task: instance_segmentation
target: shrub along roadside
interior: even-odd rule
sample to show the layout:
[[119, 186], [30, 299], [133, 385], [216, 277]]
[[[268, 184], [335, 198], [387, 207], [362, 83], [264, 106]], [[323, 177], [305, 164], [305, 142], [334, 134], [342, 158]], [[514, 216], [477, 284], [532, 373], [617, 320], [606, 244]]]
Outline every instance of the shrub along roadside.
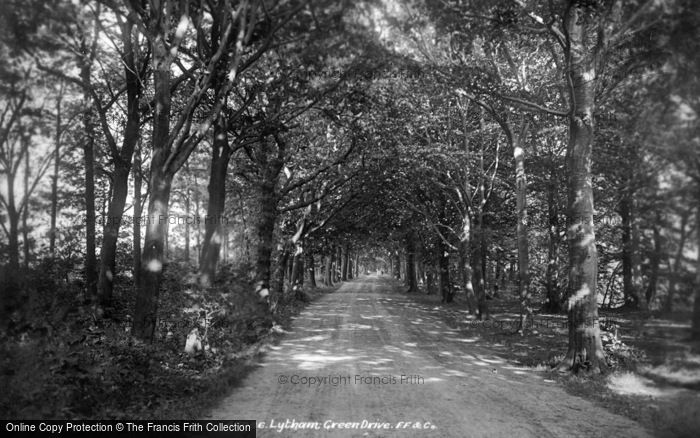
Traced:
[[[205, 292], [182, 280], [184, 269], [169, 269], [161, 296], [161, 314], [156, 341], [152, 346], [134, 342], [130, 334], [129, 314], [133, 304], [131, 288], [116, 291], [114, 306], [106, 311], [106, 318], [97, 318], [91, 306], [80, 303], [78, 286], [57, 287], [51, 291], [31, 285], [27, 288], [29, 297], [22, 316], [16, 313], [0, 334], [0, 410], [6, 418], [45, 419], [176, 419], [197, 417], [229, 392], [249, 371], [257, 359], [260, 346], [275, 339], [277, 330], [273, 330], [273, 323], [285, 326], [306, 304], [294, 299], [281, 307], [273, 318], [264, 316], [246, 279], [227, 275], [224, 282]], [[204, 350], [192, 355], [184, 353], [185, 338], [194, 327], [202, 334]], [[317, 289], [310, 295], [314, 298], [331, 289]]]

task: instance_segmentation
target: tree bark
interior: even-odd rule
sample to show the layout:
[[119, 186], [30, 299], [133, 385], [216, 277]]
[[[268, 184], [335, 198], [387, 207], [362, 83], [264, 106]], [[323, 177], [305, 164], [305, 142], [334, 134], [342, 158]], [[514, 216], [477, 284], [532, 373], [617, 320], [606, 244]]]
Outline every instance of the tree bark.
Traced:
[[154, 338], [157, 319], [158, 302], [163, 270], [165, 262], [165, 249], [168, 224], [168, 205], [171, 187], [172, 177], [153, 165], [158, 159], [157, 152], [152, 159], [152, 165], [150, 182], [151, 190], [149, 201], [147, 222], [143, 253], [141, 259], [141, 281], [135, 304], [133, 334], [138, 338], [151, 343]]
[[141, 186], [142, 184], [142, 173], [141, 150], [140, 144], [137, 144], [133, 166], [134, 189], [133, 210], [133, 235], [132, 250], [134, 287], [137, 291], [140, 284], [141, 262], [140, 264], [141, 250], [141, 238], [142, 204]]
[[342, 272], [342, 248], [339, 244], [336, 248], [334, 259], [333, 280], [334, 283], [337, 283], [341, 281]]
[[443, 303], [451, 303], [454, 298], [454, 291], [451, 284], [450, 277], [450, 267], [449, 254], [446, 250], [446, 246], [440, 237], [438, 238], [436, 244], [436, 249], [438, 258], [439, 280], [440, 291]]
[[673, 301], [676, 291], [679, 278], [681, 271], [682, 262], [685, 243], [687, 236], [686, 228], [688, 220], [688, 216], [693, 212], [683, 212], [681, 215], [681, 222], [679, 226], [680, 236], [679, 235], [678, 245], [673, 264], [671, 264], [669, 259], [668, 267], [671, 271], [669, 274], [669, 281], [667, 297], [665, 299], [663, 308], [664, 312], [673, 312]]
[[[85, 231], [86, 251], [84, 269], [84, 273], [86, 285], [86, 299], [93, 302], [97, 297], [97, 270], [96, 247], [95, 241], [96, 237], [95, 183], [94, 176], [94, 146], [95, 132], [91, 106], [86, 103], [91, 100], [87, 92], [85, 94], [86, 108], [83, 115], [83, 121], [85, 137], [83, 141], [83, 155], [85, 171], [85, 184], [84, 188], [85, 208]], [[90, 73], [89, 67], [83, 67], [81, 73], [84, 82]]]
[[185, 189], [185, 249], [184, 258], [187, 266], [189, 267], [190, 261], [191, 244], [190, 246], [191, 235], [190, 219], [191, 215], [191, 198], [190, 191], [189, 187]]
[[567, 227], [569, 250], [569, 281], [567, 293], [568, 303], [569, 347], [566, 356], [558, 368], [576, 371], [583, 368], [593, 372], [600, 372], [607, 369], [600, 335], [597, 302], [597, 276], [598, 262], [593, 219], [594, 207], [591, 169], [594, 126], [596, 57], [594, 48], [590, 47], [592, 38], [591, 17], [582, 4], [571, 5], [566, 21], [570, 44], [565, 54], [570, 61], [568, 74], [572, 85], [570, 100], [573, 106], [569, 119], [569, 138], [566, 157], [568, 198]]
[[61, 84], [56, 104], [56, 121], [54, 147], [54, 155], [53, 172], [51, 186], [51, 210], [50, 219], [49, 242], [49, 250], [51, 258], [55, 258], [57, 230], [56, 226], [58, 210], [58, 184], [60, 164], [60, 154], [62, 127], [62, 109], [63, 85]]
[[623, 280], [623, 290], [625, 306], [634, 309], [645, 307], [641, 292], [641, 273], [638, 240], [639, 242], [638, 229], [634, 212], [632, 195], [625, 193], [621, 199], [619, 212], [621, 217], [622, 237], [621, 245], [622, 253], [621, 255]]
[[13, 178], [8, 178], [8, 201], [9, 207], [7, 212], [9, 225], [8, 247], [9, 255], [8, 273], [11, 277], [15, 277], [19, 278], [20, 267], [19, 244], [19, 228], [20, 214], [16, 209], [14, 202], [14, 185]]
[[[691, 327], [691, 335], [692, 339], [696, 340], [700, 339], [700, 253], [698, 256], [696, 263], [696, 275], [695, 284], [694, 303]], [[696, 189], [696, 205], [698, 206], [696, 210], [696, 243], [700, 249], [700, 184]]]
[[395, 266], [394, 270], [395, 278], [397, 279], [401, 279], [402, 277], [401, 263], [401, 259], [399, 251], [396, 251], [394, 260]]
[[23, 262], [24, 272], [28, 271], [30, 260], [30, 248], [28, 224], [29, 206], [28, 194], [30, 189], [29, 184], [29, 176], [30, 170], [28, 149], [29, 147], [29, 136], [23, 136], [24, 148], [26, 151], [25, 155], [24, 178], [23, 177], [25, 198], [22, 216], [22, 224], [23, 246], [24, 258]]
[[285, 301], [286, 299], [284, 292], [285, 292], [285, 279], [288, 278], [288, 271], [290, 271], [291, 259], [293, 258], [290, 253], [289, 249], [285, 246], [280, 252], [278, 256], [278, 262], [275, 267], [273, 284], [271, 284], [271, 289], [276, 297], [280, 300]]
[[521, 146], [519, 135], [513, 135], [512, 139], [513, 143], [516, 174], [516, 202], [517, 220], [516, 231], [518, 254], [518, 295], [520, 299], [520, 315], [519, 330], [522, 335], [527, 327], [527, 320], [532, 317], [532, 312], [530, 290], [529, 285], [530, 281], [529, 274], [528, 220], [527, 203], [527, 179], [525, 169], [524, 151]]
[[153, 65], [154, 109], [152, 135], [152, 152], [150, 178], [150, 191], [147, 224], [141, 263], [141, 280], [135, 302], [133, 326], [133, 336], [147, 342], [153, 342], [157, 319], [158, 301], [167, 244], [169, 201], [172, 182], [174, 174], [166, 169], [170, 146], [170, 116], [171, 100], [170, 89], [171, 83], [170, 62], [163, 35], [156, 34], [152, 43], [153, 51]]
[[292, 264], [290, 279], [290, 284], [292, 288], [299, 287], [303, 286], [304, 274], [304, 256], [303, 252], [296, 252], [292, 258]]
[[259, 205], [259, 215], [257, 226], [258, 245], [256, 259], [256, 281], [255, 292], [259, 294], [266, 289], [269, 294], [271, 275], [271, 259], [273, 247], [274, 228], [277, 217], [277, 197], [275, 191], [275, 181], [267, 178], [260, 184]]
[[348, 279], [349, 252], [349, 245], [347, 244], [342, 248], [341, 257], [341, 281], [347, 281]]
[[20, 214], [16, 208], [14, 184], [14, 175], [8, 175], [7, 182], [7, 205], [8, 203], [7, 215], [9, 226], [8, 240], [9, 262], [2, 276], [3, 285], [1, 297], [3, 301], [1, 311], [7, 314], [11, 313], [19, 304], [21, 289], [22, 277], [20, 272], [19, 251], [19, 226]]
[[225, 205], [227, 171], [231, 155], [231, 150], [228, 144], [224, 115], [219, 115], [214, 125], [214, 138], [212, 146], [212, 157], [209, 184], [208, 188], [209, 198], [205, 223], [205, 233], [200, 262], [200, 285], [204, 287], [210, 287], [214, 279], [219, 257], [223, 232], [223, 216]]
[[661, 260], [662, 244], [662, 238], [660, 230], [661, 215], [657, 210], [655, 222], [652, 226], [653, 238], [653, 249], [650, 255], [650, 259], [649, 263], [650, 267], [649, 278], [645, 295], [646, 301], [651, 305], [656, 300], [656, 291], [658, 280]]
[[431, 265], [426, 268], [426, 285], [427, 295], [431, 295], [435, 293], [435, 282], [433, 270], [434, 269], [432, 265]]
[[317, 288], [316, 279], [316, 273], [314, 255], [311, 249], [307, 247], [305, 254], [306, 259], [305, 264], [306, 270], [308, 274], [308, 281], [310, 288]]
[[100, 304], [104, 306], [110, 304], [113, 296], [113, 284], [116, 273], [116, 256], [119, 233], [128, 191], [128, 182], [134, 151], [139, 138], [140, 120], [140, 102], [142, 91], [142, 82], [137, 73], [137, 67], [132, 39], [132, 24], [126, 23], [122, 30], [122, 38], [124, 49], [124, 53], [122, 57], [127, 93], [127, 104], [126, 125], [121, 149], [118, 154], [114, 151], [112, 156], [115, 166], [112, 179], [112, 187], [107, 214], [104, 222], [103, 241], [101, 249], [98, 286], [98, 295]]
[[332, 281], [332, 257], [329, 253], [325, 255], [324, 279], [324, 285], [328, 286], [332, 286], [333, 282]]
[[406, 276], [408, 289], [407, 292], [418, 292], [418, 287], [416, 279], [415, 260], [415, 251], [416, 251], [414, 238], [414, 234], [410, 233], [406, 238]]
[[551, 154], [549, 163], [550, 171], [549, 180], [547, 186], [548, 220], [548, 231], [546, 280], [546, 298], [544, 310], [551, 313], [560, 313], [562, 310], [561, 295], [559, 288], [559, 249], [560, 239], [559, 216], [559, 202], [558, 197], [559, 181], [557, 169], [553, 154]]
[[489, 315], [488, 306], [486, 299], [484, 274], [483, 267], [484, 247], [482, 239], [484, 239], [481, 222], [484, 217], [479, 217], [476, 226], [472, 228], [472, 249], [470, 259], [472, 278], [472, 284], [477, 302], [477, 318], [480, 320], [487, 319]]

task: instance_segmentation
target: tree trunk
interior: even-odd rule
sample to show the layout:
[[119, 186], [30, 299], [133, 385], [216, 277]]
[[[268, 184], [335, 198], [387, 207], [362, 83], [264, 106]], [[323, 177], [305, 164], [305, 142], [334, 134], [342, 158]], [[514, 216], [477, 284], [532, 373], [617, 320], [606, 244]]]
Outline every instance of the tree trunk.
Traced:
[[520, 317], [519, 330], [521, 334], [524, 333], [527, 326], [527, 319], [532, 317], [531, 299], [529, 285], [530, 280], [529, 275], [528, 218], [526, 192], [527, 194], [527, 181], [524, 162], [524, 151], [521, 146], [519, 137], [514, 134], [513, 139], [514, 156], [516, 171], [516, 200], [517, 222], [516, 231], [518, 255], [518, 294], [520, 301]]
[[286, 247], [280, 251], [278, 258], [278, 262], [275, 267], [274, 274], [274, 281], [271, 287], [274, 294], [280, 301], [284, 302], [286, 299], [284, 292], [285, 292], [285, 280], [288, 276], [288, 274], [291, 256], [289, 249]]
[[50, 219], [49, 242], [49, 250], [51, 258], [55, 258], [57, 228], [58, 200], [58, 184], [60, 164], [60, 152], [62, 128], [61, 126], [62, 120], [62, 109], [63, 85], [61, 85], [56, 104], [56, 122], [54, 146], [54, 155], [53, 172], [51, 186], [51, 212]]
[[673, 265], [669, 261], [668, 266], [671, 271], [669, 274], [669, 281], [667, 297], [666, 297], [663, 308], [664, 312], [673, 312], [673, 302], [681, 270], [684, 248], [687, 235], [686, 228], [689, 216], [692, 212], [683, 212], [681, 216], [680, 233], [678, 244]]
[[337, 246], [335, 253], [334, 261], [333, 278], [333, 283], [337, 283], [341, 281], [342, 259], [342, 246]]
[[454, 292], [450, 280], [450, 267], [449, 254], [446, 250], [446, 247], [441, 238], [438, 238], [436, 246], [437, 256], [438, 254], [439, 280], [440, 291], [443, 303], [451, 303], [454, 298]]
[[500, 290], [502, 283], [503, 274], [502, 259], [503, 255], [500, 251], [496, 255], [494, 270], [494, 280], [493, 284], [494, 298], [500, 298]]
[[128, 193], [128, 179], [131, 163], [115, 163], [115, 170], [113, 173], [113, 184], [112, 197], [109, 203], [109, 208], [104, 222], [103, 241], [100, 254], [100, 265], [98, 285], [98, 297], [101, 306], [108, 306], [112, 302], [114, 278], [116, 274], [116, 256], [119, 232], [126, 200]]
[[187, 266], [189, 269], [190, 259], [190, 254], [191, 226], [190, 228], [191, 206], [190, 190], [188, 187], [185, 192], [185, 251], [184, 258]]
[[141, 233], [142, 197], [141, 193], [142, 177], [141, 148], [138, 143], [135, 153], [133, 168], [134, 188], [133, 211], [133, 237], [132, 250], [134, 287], [137, 291], [140, 284], [141, 262], [140, 264], [141, 250]]
[[158, 130], [154, 129], [154, 155], [152, 159], [150, 184], [151, 190], [148, 208], [148, 217], [143, 252], [141, 260], [141, 280], [135, 304], [133, 328], [133, 334], [138, 338], [147, 342], [152, 342], [154, 338], [157, 319], [158, 301], [165, 257], [165, 248], [168, 223], [168, 206], [172, 180], [173, 176], [162, 171], [164, 151], [155, 147], [163, 138], [159, 136]]
[[[94, 164], [94, 150], [95, 132], [91, 106], [86, 104], [91, 100], [86, 91], [85, 96], [86, 108], [83, 115], [84, 132], [83, 149], [85, 173], [85, 185], [84, 189], [85, 207], [85, 226], [86, 252], [84, 268], [84, 273], [86, 285], [86, 299], [93, 302], [97, 296], [97, 271], [96, 248], [95, 240], [96, 236]], [[83, 67], [81, 75], [85, 82], [90, 73], [89, 68]]]
[[431, 265], [426, 268], [426, 285], [427, 295], [431, 295], [435, 293], [435, 282], [433, 269], [434, 269], [432, 265]]
[[10, 199], [9, 203], [10, 207], [7, 212], [9, 225], [8, 247], [9, 253], [9, 263], [8, 267], [10, 276], [19, 278], [20, 267], [19, 244], [19, 229], [20, 215], [18, 211], [16, 211], [14, 203], [12, 203], [14, 197], [11, 178], [8, 178], [9, 194], [8, 198]]
[[346, 244], [342, 249], [341, 264], [341, 281], [347, 281], [348, 279], [348, 275], [349, 253], [349, 245]]
[[26, 151], [25, 156], [24, 176], [23, 180], [24, 184], [24, 193], [25, 200], [22, 215], [22, 226], [23, 244], [24, 258], [23, 263], [24, 271], [27, 272], [29, 267], [30, 257], [30, 248], [28, 224], [29, 206], [29, 200], [27, 194], [30, 190], [29, 183], [29, 175], [30, 171], [28, 147], [29, 147], [29, 137], [25, 136], [22, 140], [24, 143], [24, 147]]
[[225, 205], [227, 171], [231, 155], [231, 150], [228, 145], [224, 115], [219, 115], [214, 126], [214, 138], [212, 146], [212, 156], [210, 176], [208, 188], [209, 198], [205, 223], [205, 233], [200, 264], [200, 284], [204, 287], [210, 287], [213, 282], [219, 258], [223, 229], [223, 217]]
[[303, 252], [296, 252], [292, 258], [292, 264], [290, 279], [290, 284], [292, 288], [299, 287], [303, 286], [304, 274], [304, 256]]
[[328, 286], [332, 286], [333, 282], [332, 281], [332, 257], [329, 253], [325, 255], [324, 279], [324, 285]]
[[[696, 275], [693, 312], [691, 330], [691, 338], [695, 340], [700, 340], [700, 254], [699, 252], [696, 263]], [[700, 249], [700, 186], [698, 186], [696, 194], [696, 205], [698, 206], [696, 212], [696, 243]]]
[[413, 233], [410, 233], [406, 238], [406, 277], [408, 289], [407, 292], [417, 292], [418, 288], [416, 279], [415, 260], [415, 250], [416, 252], [414, 237]]
[[559, 205], [558, 196], [559, 182], [556, 164], [552, 153], [549, 164], [550, 168], [550, 175], [547, 187], [548, 217], [548, 237], [546, 279], [546, 299], [544, 307], [544, 311], [552, 313], [558, 313], [562, 312], [561, 295], [559, 288], [559, 245], [560, 241], [559, 218]]
[[170, 109], [171, 105], [170, 86], [170, 64], [163, 36], [157, 35], [151, 44], [153, 49], [153, 68], [154, 108], [152, 135], [152, 153], [149, 183], [151, 192], [149, 196], [147, 225], [141, 264], [141, 279], [135, 302], [133, 325], [133, 336], [147, 342], [153, 342], [157, 320], [158, 300], [162, 278], [167, 242], [169, 202], [173, 173], [168, 172], [166, 167], [170, 146]]
[[642, 297], [641, 290], [641, 275], [639, 259], [638, 231], [634, 215], [632, 195], [625, 193], [620, 203], [620, 210], [622, 233], [622, 239], [621, 243], [622, 257], [623, 291], [625, 306], [634, 309], [645, 307]]
[[401, 264], [401, 260], [400, 256], [399, 251], [396, 251], [394, 260], [395, 266], [394, 271], [396, 280], [397, 279], [401, 279], [402, 277]]
[[197, 178], [195, 173], [194, 180], [196, 189], [194, 193], [195, 211], [195, 217], [197, 218], [196, 225], [196, 234], [195, 249], [196, 261], [195, 259], [196, 266], [199, 266], [201, 262], [202, 238], [201, 233], [201, 228], [199, 219], [200, 207], [200, 192], [198, 188], [198, 183]]
[[482, 241], [483, 237], [482, 227], [480, 222], [484, 217], [480, 217], [475, 227], [472, 228], [472, 241], [474, 242], [470, 258], [472, 277], [472, 284], [477, 302], [477, 318], [480, 320], [488, 318], [489, 314], [485, 291], [485, 285], [483, 267], [483, 259], [484, 255], [483, 250], [484, 246]]
[[9, 259], [9, 263], [4, 273], [5, 278], [3, 279], [6, 283], [2, 289], [3, 309], [8, 315], [19, 304], [21, 279], [19, 256], [19, 223], [20, 215], [15, 206], [14, 183], [14, 177], [7, 178], [8, 184], [8, 209], [7, 214], [9, 225], [8, 243]]
[[305, 264], [306, 270], [308, 274], [308, 283], [311, 288], [317, 288], [316, 279], [316, 273], [314, 257], [313, 253], [310, 248], [306, 248], [305, 255], [306, 259]]
[[568, 303], [569, 344], [567, 353], [559, 368], [576, 371], [582, 368], [595, 372], [605, 371], [607, 367], [600, 336], [597, 303], [597, 275], [598, 263], [593, 218], [594, 208], [591, 169], [594, 134], [595, 83], [595, 49], [589, 46], [592, 40], [591, 17], [582, 5], [576, 4], [571, 7], [566, 21], [570, 44], [566, 54], [570, 61], [568, 74], [572, 85], [570, 101], [574, 104], [569, 119], [569, 138], [566, 157], [568, 198], [567, 227], [569, 250], [569, 281], [567, 293]]
[[477, 312], [476, 297], [473, 286], [472, 279], [471, 252], [469, 239], [462, 239], [459, 248], [459, 270], [461, 278], [462, 287], [464, 288], [466, 302], [469, 314], [476, 314]]
[[271, 275], [271, 259], [273, 247], [274, 228], [277, 217], [277, 199], [274, 182], [267, 179], [260, 185], [259, 206], [259, 215], [257, 226], [258, 245], [256, 259], [256, 293], [265, 295], [264, 290], [269, 294]]
[[122, 29], [122, 38], [124, 49], [124, 53], [122, 57], [127, 93], [127, 117], [121, 150], [119, 152], [113, 151], [114, 170], [113, 174], [111, 196], [106, 217], [104, 221], [103, 240], [101, 249], [98, 285], [98, 297], [101, 305], [110, 305], [113, 294], [113, 283], [116, 272], [116, 254], [120, 227], [128, 194], [128, 182], [134, 151], [138, 142], [140, 125], [140, 102], [142, 91], [142, 82], [138, 75], [134, 48], [132, 42], [132, 24], [126, 22]]
[[650, 305], [653, 304], [656, 298], [656, 291], [658, 280], [661, 260], [662, 242], [662, 238], [660, 230], [661, 214], [657, 211], [655, 223], [652, 224], [653, 240], [653, 249], [650, 255], [650, 262], [649, 260], [650, 269], [649, 278], [645, 295], [646, 300]]

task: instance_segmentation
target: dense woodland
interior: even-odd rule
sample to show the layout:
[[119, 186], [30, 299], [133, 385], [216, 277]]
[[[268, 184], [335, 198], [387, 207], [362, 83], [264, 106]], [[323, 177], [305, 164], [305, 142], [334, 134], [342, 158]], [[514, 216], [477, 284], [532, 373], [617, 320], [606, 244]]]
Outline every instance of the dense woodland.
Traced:
[[286, 307], [310, 299], [309, 291], [367, 274], [393, 275], [411, 292], [437, 294], [446, 308], [463, 304], [478, 320], [495, 317], [488, 309], [495, 301], [514, 296], [519, 300], [519, 335], [526, 335], [534, 313], [567, 314], [569, 347], [556, 367], [561, 371], [607, 372], [598, 319], [599, 308], [639, 311], [646, 315], [683, 314], [697, 340], [700, 332], [700, 9], [693, 0], [517, 0], [355, 1], [245, 0], [3, 0], [0, 51], [0, 187], [2, 335], [5, 348], [83, 333], [101, 332], [99, 341], [132, 349], [171, 344], [173, 351], [216, 344], [206, 333], [212, 323], [269, 329]]

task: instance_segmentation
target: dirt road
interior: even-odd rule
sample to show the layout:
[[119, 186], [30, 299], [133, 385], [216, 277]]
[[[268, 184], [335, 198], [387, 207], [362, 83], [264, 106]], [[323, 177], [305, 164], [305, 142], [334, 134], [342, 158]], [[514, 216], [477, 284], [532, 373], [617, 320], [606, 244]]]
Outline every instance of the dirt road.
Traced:
[[254, 419], [259, 422], [258, 436], [269, 437], [364, 437], [406, 436], [415, 437], [503, 437], [616, 436], [642, 437], [650, 434], [630, 420], [610, 413], [588, 401], [567, 394], [543, 373], [517, 367], [496, 356], [493, 351], [474, 345], [475, 339], [448, 327], [437, 317], [438, 307], [415, 303], [410, 297], [393, 292], [387, 279], [366, 277], [345, 284], [336, 292], [325, 296], [311, 305], [295, 320], [292, 330], [279, 345], [271, 347], [260, 366], [208, 417], [212, 419]]

